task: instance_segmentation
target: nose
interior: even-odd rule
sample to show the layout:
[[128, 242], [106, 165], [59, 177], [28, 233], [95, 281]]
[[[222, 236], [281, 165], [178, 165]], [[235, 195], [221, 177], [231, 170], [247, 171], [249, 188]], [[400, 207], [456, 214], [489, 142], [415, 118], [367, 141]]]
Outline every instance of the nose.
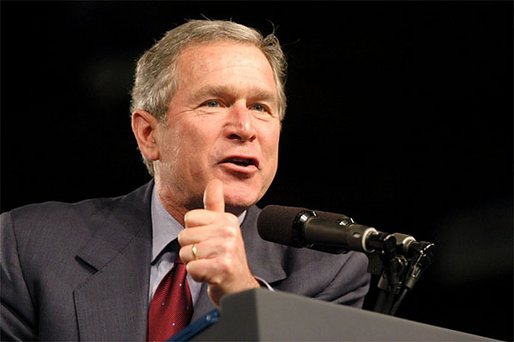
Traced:
[[253, 121], [253, 117], [250, 110], [244, 105], [234, 105], [231, 109], [229, 114], [229, 118], [226, 126], [225, 127], [225, 134], [228, 139], [235, 140], [242, 142], [250, 142], [256, 139], [256, 132]]

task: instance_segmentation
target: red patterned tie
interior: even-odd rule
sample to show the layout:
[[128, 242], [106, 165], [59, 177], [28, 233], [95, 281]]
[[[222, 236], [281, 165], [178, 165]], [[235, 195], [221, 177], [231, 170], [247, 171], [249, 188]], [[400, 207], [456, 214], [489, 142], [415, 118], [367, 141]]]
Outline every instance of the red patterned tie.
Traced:
[[191, 295], [186, 277], [186, 267], [178, 257], [174, 266], [164, 277], [157, 288], [150, 305], [148, 323], [148, 341], [165, 341], [188, 325], [190, 322], [193, 311], [193, 307]]

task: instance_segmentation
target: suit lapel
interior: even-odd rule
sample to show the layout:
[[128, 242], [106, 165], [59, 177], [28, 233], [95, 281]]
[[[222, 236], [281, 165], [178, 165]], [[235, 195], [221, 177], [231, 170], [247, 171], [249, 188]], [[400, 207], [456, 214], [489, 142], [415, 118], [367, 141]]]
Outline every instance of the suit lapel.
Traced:
[[147, 185], [126, 196], [113, 201], [110, 207], [102, 209], [97, 218], [91, 218], [100, 226], [96, 233], [77, 255], [77, 260], [91, 268], [93, 274], [73, 292], [79, 328], [80, 340], [146, 340], [148, 297], [149, 269], [151, 258], [151, 228], [150, 203], [152, 183]]
[[257, 222], [261, 209], [254, 205], [248, 209], [245, 219], [241, 227], [248, 261], [251, 270], [254, 275], [263, 279], [271, 285], [286, 278], [286, 272], [282, 266], [286, 248], [285, 246], [280, 245], [268, 242], [264, 240], [258, 235]]
[[215, 308], [214, 304], [213, 303], [209, 298], [207, 292], [207, 284], [203, 283], [201, 287], [201, 290], [195, 304], [193, 314], [191, 321], [192, 323]]

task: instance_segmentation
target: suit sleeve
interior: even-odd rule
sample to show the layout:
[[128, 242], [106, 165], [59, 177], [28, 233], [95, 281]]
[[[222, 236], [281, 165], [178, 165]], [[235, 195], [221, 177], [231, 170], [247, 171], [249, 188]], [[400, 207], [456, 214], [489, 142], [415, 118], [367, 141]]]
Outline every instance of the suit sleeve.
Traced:
[[14, 340], [32, 340], [37, 339], [36, 326], [36, 317], [33, 302], [24, 276], [19, 254], [19, 243], [15, 231], [14, 223], [11, 217], [10, 213], [3, 213], [0, 217], [0, 251], [1, 283], [1, 291], [0, 295], [1, 299], [0, 325], [1, 337], [1, 341]]

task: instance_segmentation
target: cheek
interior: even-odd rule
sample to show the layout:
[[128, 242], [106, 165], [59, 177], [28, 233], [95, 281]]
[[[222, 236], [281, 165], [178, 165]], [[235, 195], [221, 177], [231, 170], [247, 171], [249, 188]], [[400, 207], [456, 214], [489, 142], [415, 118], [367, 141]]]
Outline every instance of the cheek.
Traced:
[[277, 171], [278, 166], [279, 152], [279, 132], [275, 132], [277, 133], [271, 134], [266, 136], [266, 140], [263, 141], [263, 154], [265, 159], [267, 163], [267, 169], [266, 171], [267, 177], [272, 179], [275, 175]]
[[176, 172], [178, 166], [184, 167], [184, 162], [187, 161], [187, 156], [190, 155], [190, 150], [194, 147], [190, 145], [194, 139], [191, 134], [177, 123], [173, 128], [169, 128], [161, 137], [160, 145], [161, 155], [161, 160], [168, 168], [174, 172]]
[[174, 162], [179, 154], [179, 146], [177, 143], [179, 140], [173, 132], [168, 132], [160, 137], [160, 156], [161, 162]]
[[196, 167], [202, 169], [212, 162], [211, 160], [213, 153], [212, 149], [216, 148], [215, 139], [213, 138], [214, 134], [205, 127], [197, 126], [193, 126], [183, 130], [180, 139], [177, 143], [181, 145], [181, 157], [183, 162]]
[[280, 131], [279, 129], [275, 129], [265, 136], [265, 140], [263, 142], [265, 149], [264, 149], [267, 159], [268, 157], [271, 161], [273, 159], [277, 160], [278, 158], [279, 149]]

